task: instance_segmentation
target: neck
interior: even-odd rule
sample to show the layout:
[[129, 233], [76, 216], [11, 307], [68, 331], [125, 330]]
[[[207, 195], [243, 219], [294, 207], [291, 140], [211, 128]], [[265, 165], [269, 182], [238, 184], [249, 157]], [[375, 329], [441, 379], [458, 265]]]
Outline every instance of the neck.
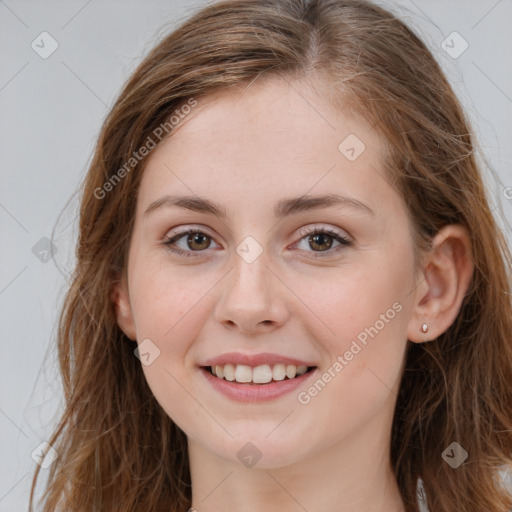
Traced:
[[279, 510], [283, 512], [296, 512], [301, 509], [318, 512], [352, 512], [364, 510], [370, 512], [404, 512], [404, 506], [390, 462], [389, 449], [390, 429], [382, 428], [382, 418], [376, 417], [366, 427], [333, 446], [326, 446], [323, 451], [316, 451], [314, 455], [289, 464], [271, 468], [247, 468], [239, 463], [219, 456], [189, 438], [189, 451], [192, 485], [192, 508], [198, 512], [217, 512], [227, 510], [235, 512], [254, 512], [264, 510]]

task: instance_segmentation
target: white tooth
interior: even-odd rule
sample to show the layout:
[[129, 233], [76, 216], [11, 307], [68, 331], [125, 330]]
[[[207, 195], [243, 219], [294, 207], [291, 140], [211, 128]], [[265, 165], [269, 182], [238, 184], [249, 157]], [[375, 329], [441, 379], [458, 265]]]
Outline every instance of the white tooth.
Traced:
[[216, 371], [215, 366], [211, 366], [210, 369], [211, 367], [211, 373], [214, 375], [216, 375]]
[[273, 380], [278, 381], [280, 381], [284, 379], [286, 375], [286, 369], [284, 364], [277, 364], [273, 366], [272, 372], [272, 376]]
[[252, 369], [250, 366], [246, 365], [238, 365], [236, 366], [235, 377], [236, 381], [242, 383], [248, 383], [252, 382]]
[[261, 365], [253, 368], [252, 378], [252, 382], [261, 384], [271, 382], [273, 375], [273, 371], [269, 365]]
[[235, 369], [234, 365], [230, 364], [226, 364], [223, 369], [224, 373], [224, 378], [229, 381], [234, 381], [235, 379]]
[[304, 375], [302, 374], [306, 373], [308, 367], [304, 365], [302, 365], [297, 367], [297, 376]]
[[224, 375], [224, 371], [223, 366], [217, 365], [216, 365], [214, 369], [214, 374], [216, 374], [216, 376], [222, 379]]
[[286, 368], [286, 376], [290, 379], [294, 378], [296, 375], [297, 371], [297, 367], [294, 365], [287, 365]]

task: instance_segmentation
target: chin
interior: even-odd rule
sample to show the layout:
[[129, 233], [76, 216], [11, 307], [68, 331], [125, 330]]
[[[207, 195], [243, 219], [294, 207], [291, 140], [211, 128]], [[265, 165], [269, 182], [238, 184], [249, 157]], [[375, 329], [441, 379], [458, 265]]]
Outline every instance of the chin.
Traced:
[[304, 440], [309, 438], [306, 433], [298, 438], [285, 437], [276, 435], [274, 440], [267, 436], [270, 429], [251, 434], [248, 430], [244, 435], [236, 436], [232, 439], [226, 440], [219, 446], [214, 446], [207, 442], [203, 444], [207, 447], [210, 446], [210, 450], [219, 456], [228, 460], [238, 465], [256, 469], [276, 469], [292, 465], [310, 456], [309, 451], [311, 447], [311, 441], [308, 440], [307, 449]]

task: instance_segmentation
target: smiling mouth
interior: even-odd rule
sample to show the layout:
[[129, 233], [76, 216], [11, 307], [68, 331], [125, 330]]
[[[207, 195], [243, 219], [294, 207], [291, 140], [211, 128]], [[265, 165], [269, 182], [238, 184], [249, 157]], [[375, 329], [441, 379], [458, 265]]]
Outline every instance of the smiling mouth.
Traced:
[[292, 380], [312, 371], [317, 367], [313, 366], [304, 366], [306, 365], [297, 366], [289, 364], [261, 365], [253, 367], [248, 365], [240, 365], [227, 364], [220, 365], [201, 367], [215, 377], [219, 379], [237, 383], [261, 385], [281, 381]]

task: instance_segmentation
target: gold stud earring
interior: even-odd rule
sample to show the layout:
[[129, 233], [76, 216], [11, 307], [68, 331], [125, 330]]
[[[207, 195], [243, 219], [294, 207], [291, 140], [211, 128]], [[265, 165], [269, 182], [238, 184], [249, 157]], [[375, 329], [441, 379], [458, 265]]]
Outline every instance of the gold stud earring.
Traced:
[[424, 323], [421, 327], [421, 332], [426, 333], [427, 333], [429, 329], [428, 324]]

